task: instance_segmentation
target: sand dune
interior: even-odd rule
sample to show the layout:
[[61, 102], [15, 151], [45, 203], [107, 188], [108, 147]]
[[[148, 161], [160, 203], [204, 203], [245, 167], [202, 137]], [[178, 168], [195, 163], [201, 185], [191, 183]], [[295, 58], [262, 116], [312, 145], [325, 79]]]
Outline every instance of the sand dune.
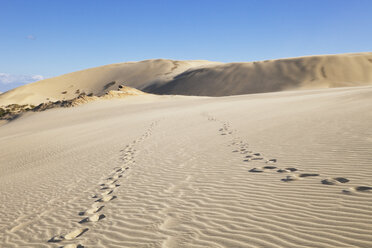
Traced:
[[202, 97], [141, 95], [120, 100], [96, 101], [74, 108], [54, 109], [39, 113], [28, 113], [0, 127], [0, 247], [264, 247], [325, 247], [372, 247], [372, 166], [372, 113], [372, 86], [316, 90], [281, 92], [216, 98]]
[[270, 92], [289, 90], [327, 88], [368, 85], [372, 85], [372, 53], [363, 53], [360, 54], [329, 55], [273, 60], [249, 63], [233, 63], [218, 65], [207, 68], [191, 69], [178, 75], [172, 80], [166, 84], [157, 86], [152, 85], [145, 89], [153, 93], [210, 96], [220, 96]]
[[202, 65], [213, 65], [217, 62], [201, 61], [177, 61], [158, 59], [156, 60], [149, 60], [138, 62], [133, 62], [121, 63], [103, 66], [75, 72], [56, 77], [43, 80], [23, 86], [14, 89], [5, 93], [0, 96], [0, 105], [16, 104], [30, 104], [37, 105], [44, 102], [50, 101], [67, 100], [72, 99], [83, 93], [87, 95], [92, 94], [96, 96], [100, 96], [111, 90], [116, 90], [118, 86], [122, 84], [133, 87], [138, 89], [142, 89], [156, 82], [166, 82], [185, 70]]
[[368, 85], [372, 84], [372, 53], [360, 53], [358, 54], [349, 54], [314, 56], [244, 63], [222, 63], [203, 61], [145, 60], [147, 61], [114, 64], [66, 74], [58, 77], [47, 79], [11, 90], [0, 96], [0, 106], [11, 104], [31, 104], [35, 105], [48, 101], [68, 100], [74, 98], [82, 93], [93, 94], [99, 96], [110, 90], [116, 89], [119, 83], [151, 93], [211, 96], [222, 96], [269, 92], [300, 89], [310, 89]]

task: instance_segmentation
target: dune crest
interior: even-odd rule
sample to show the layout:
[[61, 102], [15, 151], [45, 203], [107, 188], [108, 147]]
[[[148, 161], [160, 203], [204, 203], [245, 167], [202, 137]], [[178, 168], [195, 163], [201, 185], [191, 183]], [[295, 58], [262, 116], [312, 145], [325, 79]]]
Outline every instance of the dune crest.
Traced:
[[197, 95], [202, 96], [222, 96], [304, 89], [330, 88], [339, 87], [364, 86], [372, 84], [372, 52], [364, 53], [312, 56], [254, 62], [230, 63], [223, 63], [198, 60], [192, 61], [177, 61], [161, 59], [113, 64], [75, 72], [25, 85], [4, 93], [0, 95], [0, 106], [12, 104], [38, 104], [50, 101], [60, 101], [74, 99], [82, 93], [100, 96], [122, 84], [150, 93], [163, 94]]
[[272, 92], [290, 90], [327, 88], [359, 86], [368, 85], [372, 84], [372, 53], [360, 53], [356, 54], [328, 55], [293, 58], [244, 63], [232, 63], [217, 65], [212, 67], [192, 69], [178, 75], [172, 80], [166, 84], [144, 89], [144, 91], [160, 94], [176, 94], [189, 95], [212, 96], [222, 96]]
[[200, 61], [177, 61], [159, 59], [155, 60], [148, 60], [137, 62], [130, 62], [107, 65], [66, 74], [60, 76], [39, 81], [19, 87], [4, 93], [0, 97], [0, 106], [12, 104], [30, 104], [37, 105], [41, 103], [52, 101], [53, 102], [73, 99], [77, 97], [81, 94], [90, 95], [101, 96], [113, 89], [117, 89], [118, 85], [126, 85], [141, 90], [154, 83], [159, 84], [166, 83], [175, 76], [191, 68], [203, 65], [215, 64], [218, 62]]

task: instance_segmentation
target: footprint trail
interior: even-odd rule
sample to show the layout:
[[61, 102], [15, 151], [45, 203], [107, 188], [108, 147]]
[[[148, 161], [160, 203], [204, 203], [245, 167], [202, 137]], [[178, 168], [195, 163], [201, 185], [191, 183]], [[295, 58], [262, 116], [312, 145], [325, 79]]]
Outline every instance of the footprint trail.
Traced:
[[[221, 121], [214, 117], [207, 114], [203, 114], [209, 119], [207, 120], [221, 123], [222, 127], [218, 129], [219, 134], [223, 136], [231, 136], [231, 142], [229, 146], [233, 148], [231, 153], [243, 154], [242, 162], [247, 163], [252, 163], [256, 165], [258, 162], [263, 164], [260, 166], [254, 167], [249, 169], [248, 172], [253, 173], [257, 173], [274, 172], [284, 174], [288, 174], [279, 181], [286, 182], [291, 182], [309, 178], [317, 177], [321, 175], [317, 173], [310, 173], [306, 172], [302, 173], [297, 173], [299, 169], [292, 167], [279, 167], [278, 159], [274, 158], [268, 158], [264, 156], [261, 152], [253, 151], [249, 149], [249, 144], [239, 137], [237, 135], [237, 130], [231, 128], [231, 124], [227, 122]], [[331, 177], [321, 180], [322, 185], [335, 185], [348, 183], [350, 180], [344, 177]], [[346, 190], [341, 191], [344, 193], [350, 194], [356, 192], [372, 192], [372, 187], [368, 186], [361, 186], [355, 187]]]
[[[93, 194], [92, 198], [95, 199], [91, 206], [85, 210], [78, 213], [79, 216], [86, 216], [76, 223], [82, 226], [87, 225], [90, 223], [97, 223], [108, 217], [102, 212], [107, 204], [110, 204], [119, 196], [115, 195], [115, 190], [119, 187], [125, 178], [125, 176], [129, 174], [132, 167], [136, 165], [135, 159], [135, 155], [137, 152], [136, 146], [142, 142], [152, 134], [153, 128], [157, 125], [158, 121], [154, 121], [142, 136], [132, 142], [119, 152], [121, 153], [120, 159], [122, 166], [118, 167], [114, 167], [109, 175], [104, 176], [102, 180], [97, 185], [96, 194]], [[89, 230], [91, 230], [94, 226], [90, 228], [82, 227], [76, 228], [64, 235], [55, 235], [47, 241], [50, 243], [56, 243], [74, 240], [80, 237]], [[67, 244], [61, 247], [85, 247], [81, 244]]]

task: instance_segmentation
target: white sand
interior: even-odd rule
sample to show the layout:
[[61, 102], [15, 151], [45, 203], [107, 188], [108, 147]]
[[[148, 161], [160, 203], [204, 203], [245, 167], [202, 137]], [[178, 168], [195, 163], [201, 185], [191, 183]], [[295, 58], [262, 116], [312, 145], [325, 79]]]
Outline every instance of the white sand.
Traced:
[[211, 96], [221, 96], [281, 91], [286, 90], [327, 88], [372, 85], [372, 52], [364, 53], [314, 56], [254, 62], [234, 63], [221, 63], [205, 61], [175, 61], [163, 59], [114, 64], [71, 73], [57, 77], [43, 80], [17, 88], [0, 95], [0, 106], [17, 103], [22, 104], [38, 104], [48, 101], [66, 100], [74, 98], [83, 92], [100, 96], [108, 91], [117, 89], [119, 84], [124, 84], [151, 93]]
[[[75, 108], [49, 110], [41, 113], [30, 113], [0, 127], [0, 247], [76, 247], [80, 244], [86, 247], [324, 247], [372, 247], [372, 194], [370, 190], [360, 191], [360, 186], [372, 186], [372, 86], [274, 93], [217, 98], [156, 96], [148, 95], [130, 97], [125, 99], [94, 102]], [[277, 169], [294, 168], [299, 171], [278, 173]], [[321, 184], [324, 178], [335, 184]], [[337, 178], [351, 180], [342, 184]], [[285, 182], [286, 177], [297, 180]], [[254, 168], [260, 172], [248, 172]]]

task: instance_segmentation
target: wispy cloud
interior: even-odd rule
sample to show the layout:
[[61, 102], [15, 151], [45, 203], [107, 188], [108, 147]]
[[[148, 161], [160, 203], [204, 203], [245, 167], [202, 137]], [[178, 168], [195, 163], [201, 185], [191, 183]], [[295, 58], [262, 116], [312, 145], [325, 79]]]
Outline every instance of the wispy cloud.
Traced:
[[0, 91], [4, 92], [13, 88], [18, 87], [25, 84], [31, 83], [36, 81], [43, 80], [45, 77], [41, 75], [20, 75], [5, 73], [0, 73]]
[[36, 36], [34, 35], [28, 35], [27, 34], [26, 39], [31, 40], [36, 40]]
[[25, 84], [33, 82], [44, 79], [45, 78], [41, 75], [19, 75], [4, 73], [0, 73], [0, 84], [8, 84], [19, 83], [23, 83]]

